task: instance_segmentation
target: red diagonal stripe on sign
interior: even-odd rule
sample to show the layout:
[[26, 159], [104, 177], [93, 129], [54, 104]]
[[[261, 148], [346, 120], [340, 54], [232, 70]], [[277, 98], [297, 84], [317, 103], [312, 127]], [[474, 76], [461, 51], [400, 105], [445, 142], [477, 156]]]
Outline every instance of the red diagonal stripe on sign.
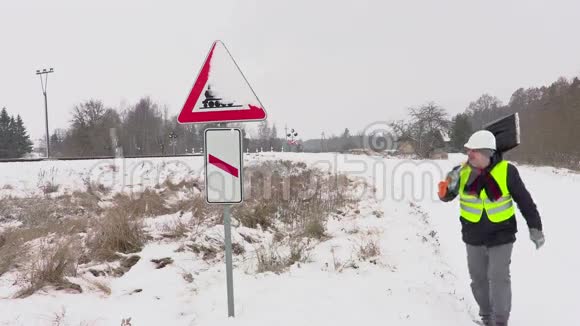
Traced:
[[219, 168], [234, 176], [234, 177], [238, 177], [239, 173], [238, 169], [235, 167], [229, 164], [210, 154], [207, 155], [209, 155], [208, 159], [209, 163], [214, 165]]

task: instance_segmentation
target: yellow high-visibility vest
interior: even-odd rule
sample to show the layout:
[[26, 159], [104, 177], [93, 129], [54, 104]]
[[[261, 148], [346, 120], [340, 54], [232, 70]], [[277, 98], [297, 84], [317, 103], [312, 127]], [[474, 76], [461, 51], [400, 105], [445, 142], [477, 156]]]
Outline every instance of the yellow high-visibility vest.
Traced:
[[466, 164], [462, 169], [460, 173], [460, 185], [459, 189], [460, 201], [460, 216], [470, 222], [477, 223], [480, 221], [484, 211], [487, 213], [488, 218], [491, 222], [498, 223], [505, 221], [513, 217], [515, 213], [515, 209], [511, 195], [507, 186], [507, 178], [508, 162], [502, 159], [491, 171], [491, 175], [495, 180], [499, 186], [503, 196], [496, 201], [491, 201], [483, 188], [479, 196], [470, 195], [465, 193], [465, 188], [472, 170], [470, 166]]

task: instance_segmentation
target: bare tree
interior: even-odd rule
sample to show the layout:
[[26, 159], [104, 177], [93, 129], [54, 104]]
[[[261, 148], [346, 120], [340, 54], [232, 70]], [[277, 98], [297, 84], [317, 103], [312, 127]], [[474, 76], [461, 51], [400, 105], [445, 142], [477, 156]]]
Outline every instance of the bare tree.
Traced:
[[411, 120], [409, 133], [416, 142], [417, 146], [416, 151], [419, 156], [425, 158], [430, 156], [434, 149], [443, 146], [441, 132], [443, 131], [447, 132], [449, 128], [448, 113], [441, 107], [432, 102], [431, 102], [419, 107], [409, 109]]
[[485, 124], [495, 120], [501, 116], [501, 112], [502, 102], [496, 97], [492, 96], [488, 94], [483, 94], [480, 98], [473, 102], [468, 105], [466, 113], [470, 115], [471, 119], [471, 123], [474, 129], [478, 130], [482, 129]]
[[[111, 147], [110, 132], [110, 128], [119, 128], [121, 123], [120, 118], [116, 110], [105, 107], [102, 101], [96, 100], [90, 100], [75, 106], [72, 111], [71, 126], [59, 143], [60, 149], [60, 154], [68, 156], [90, 156], [111, 155], [113, 150]], [[53, 139], [57, 141], [59, 137], [57, 136]]]
[[152, 102], [150, 98], [146, 97], [141, 99], [137, 104], [124, 113], [123, 130], [123, 134], [122, 141], [125, 152], [134, 155], [161, 154], [161, 147], [159, 140], [167, 136], [163, 134], [163, 118], [158, 108], [158, 105]]
[[393, 121], [389, 123], [389, 125], [392, 129], [394, 136], [398, 139], [412, 139], [413, 135], [412, 134], [412, 124], [403, 120], [396, 120], [398, 121]]

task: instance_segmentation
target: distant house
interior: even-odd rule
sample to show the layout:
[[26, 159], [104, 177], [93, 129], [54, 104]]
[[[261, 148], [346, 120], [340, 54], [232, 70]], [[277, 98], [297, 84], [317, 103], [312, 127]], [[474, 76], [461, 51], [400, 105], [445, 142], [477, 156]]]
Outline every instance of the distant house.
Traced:
[[410, 154], [414, 154], [416, 151], [416, 141], [413, 139], [409, 137], [402, 137], [398, 139], [397, 144], [397, 149], [399, 154], [410, 155]]
[[434, 149], [429, 156], [430, 159], [448, 159], [448, 154], [446, 150], [442, 148], [436, 148], [438, 149]]

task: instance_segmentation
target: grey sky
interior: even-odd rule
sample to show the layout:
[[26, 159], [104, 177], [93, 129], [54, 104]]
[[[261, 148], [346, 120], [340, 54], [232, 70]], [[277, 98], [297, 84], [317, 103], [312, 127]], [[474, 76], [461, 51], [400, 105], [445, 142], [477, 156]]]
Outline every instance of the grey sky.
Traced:
[[34, 73], [36, 69], [54, 67], [48, 83], [50, 128], [67, 127], [72, 106], [88, 98], [102, 99], [108, 106], [125, 107], [148, 95], [175, 115], [180, 110], [213, 40], [221, 38], [232, 53], [267, 110], [271, 122], [275, 122], [280, 130], [285, 124], [298, 130], [305, 137], [317, 137], [322, 132], [340, 134], [347, 126], [354, 132], [372, 121], [404, 118], [407, 107], [435, 101], [453, 114], [464, 110], [468, 103], [486, 92], [497, 96], [505, 103], [516, 88], [543, 85], [554, 81], [560, 76], [571, 77], [580, 75], [580, 45], [578, 41], [580, 1], [497, 0], [489, 1], [442, 0], [436, 1], [271, 1], [119, 1], [105, 0], [89, 2], [56, 0], [13, 1], [3, 0], [0, 4], [0, 107], [6, 106], [12, 114], [21, 114], [32, 136], [39, 137], [44, 134], [43, 101], [39, 79]]

